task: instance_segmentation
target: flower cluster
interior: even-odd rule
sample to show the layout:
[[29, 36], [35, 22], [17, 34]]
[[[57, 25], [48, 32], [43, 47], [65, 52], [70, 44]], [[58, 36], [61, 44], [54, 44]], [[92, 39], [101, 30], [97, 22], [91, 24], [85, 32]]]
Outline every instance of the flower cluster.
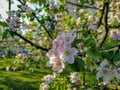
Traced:
[[35, 11], [33, 9], [25, 5], [26, 6], [21, 6], [21, 10], [26, 12], [27, 14], [31, 14]]
[[106, 59], [105, 61], [104, 61], [101, 63], [99, 68], [98, 69], [97, 75], [97, 79], [102, 78], [104, 83], [109, 83], [112, 79], [113, 78], [120, 79], [120, 68], [119, 67], [117, 68], [110, 68], [110, 65]]
[[113, 33], [111, 38], [113, 39], [111, 40], [120, 40], [120, 33], [119, 35], [116, 31], [114, 32]]
[[65, 67], [65, 64], [63, 63], [68, 62], [69, 64], [73, 64], [74, 62], [75, 56], [78, 52], [78, 50], [76, 48], [72, 47], [72, 43], [76, 37], [76, 33], [73, 31], [69, 31], [71, 32], [63, 33], [57, 36], [55, 40], [53, 41], [54, 47], [50, 50], [48, 51], [47, 56], [48, 56], [50, 60], [47, 62], [47, 66], [52, 66], [53, 71], [57, 71], [58, 73], [62, 72]]
[[53, 82], [56, 76], [55, 72], [53, 75], [50, 75], [50, 74], [43, 77], [43, 82], [40, 86], [40, 90], [49, 90], [49, 84]]
[[50, 0], [49, 3], [49, 8], [50, 10], [54, 10], [54, 9], [58, 8], [58, 5], [55, 5], [55, 1], [54, 0]]
[[71, 72], [70, 79], [71, 83], [77, 83], [80, 79], [79, 73], [77, 72], [73, 72], [72, 74]]
[[18, 27], [19, 29], [20, 27], [20, 17], [19, 19], [17, 11], [11, 11], [9, 14], [9, 18], [6, 19], [6, 22], [9, 27], [12, 31], [16, 31]]

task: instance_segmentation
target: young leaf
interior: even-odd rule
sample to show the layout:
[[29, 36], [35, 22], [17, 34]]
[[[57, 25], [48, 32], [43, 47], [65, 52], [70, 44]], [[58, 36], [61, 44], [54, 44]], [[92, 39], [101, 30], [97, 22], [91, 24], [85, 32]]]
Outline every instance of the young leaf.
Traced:
[[71, 68], [76, 71], [83, 71], [85, 66], [85, 62], [80, 58], [76, 58], [74, 63], [70, 65]]
[[2, 37], [2, 39], [5, 39], [6, 38], [9, 31], [9, 29], [7, 29], [3, 32]]
[[74, 41], [73, 45], [76, 45], [83, 42], [83, 39], [78, 39]]
[[95, 61], [99, 59], [101, 55], [100, 54], [96, 48], [91, 47], [91, 49], [90, 47], [87, 51], [87, 56], [90, 57], [95, 60]]
[[1, 22], [0, 20], [0, 26], [6, 27], [7, 25], [5, 22]]
[[13, 38], [15, 34], [13, 31], [9, 31], [9, 33]]

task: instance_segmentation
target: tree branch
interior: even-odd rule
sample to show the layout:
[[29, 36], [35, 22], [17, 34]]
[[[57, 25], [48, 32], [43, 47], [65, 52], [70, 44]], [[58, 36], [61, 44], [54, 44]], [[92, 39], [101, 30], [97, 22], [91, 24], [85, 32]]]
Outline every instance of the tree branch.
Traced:
[[[100, 9], [94, 6], [93, 8], [93, 6], [83, 5], [78, 4], [67, 1], [66, 3], [76, 6], [83, 8], [83, 7], [86, 8], [94, 9], [102, 11], [102, 9]], [[108, 10], [112, 12], [117, 11], [115, 10]]]
[[15, 33], [14, 31], [15, 35], [19, 36], [19, 37], [33, 46], [34, 46], [38, 49], [45, 50], [43, 51], [48, 51], [50, 49], [47, 49], [35, 44], [21, 35], [16, 32]]
[[47, 33], [52, 40], [53, 40], [53, 38], [43, 23], [42, 25], [39, 19], [34, 12], [33, 14], [32, 12], [33, 15], [37, 20], [44, 28]]
[[120, 44], [112, 46], [105, 48], [101, 48], [98, 50], [109, 50], [115, 48], [119, 47], [118, 48], [120, 47]]
[[[37, 20], [45, 30], [49, 37], [53, 40], [53, 38], [49, 31], [48, 30], [45, 26], [46, 25], [42, 24], [38, 17], [37, 17], [35, 13], [32, 13], [32, 14]], [[25, 3], [20, 0], [17, 0], [23, 5], [25, 5]]]
[[26, 4], [25, 0], [23, 3], [21, 0], [17, 0], [23, 5], [24, 5]]
[[[16, 32], [14, 32], [16, 36], [18, 36], [25, 41], [33, 46], [34, 46], [38, 49], [45, 50], [43, 51], [48, 51], [49, 49], [44, 48], [35, 44], [21, 35]], [[9, 0], [9, 7], [8, 8], [10, 12], [11, 10], [11, 0]], [[26, 1], [25, 3], [20, 0], [18, 0], [20, 3], [25, 5]], [[9, 18], [10, 18], [10, 17], [9, 16]]]
[[[10, 13], [11, 10], [11, 0], [8, 1], [9, 5], [8, 3], [8, 9]], [[10, 16], [7, 17], [10, 18]]]
[[109, 6], [109, 2], [107, 2], [106, 4], [105, 2], [106, 11], [105, 12], [105, 16], [104, 20], [105, 24], [105, 35], [101, 43], [100, 44], [100, 48], [101, 48], [104, 42], [105, 42], [109, 32], [108, 22], [108, 18]]
[[98, 22], [97, 28], [99, 28], [102, 23], [103, 16], [105, 11], [105, 3], [104, 3], [101, 15], [100, 19], [99, 20], [99, 24]]
[[88, 8], [94, 9], [102, 11], [102, 9], [99, 9], [99, 8], [86, 5], [82, 5], [74, 3], [67, 1], [66, 3], [76, 6], [80, 7], [83, 8], [81, 7]]
[[10, 12], [11, 10], [11, 0], [9, 0], [9, 7], [8, 8]]
[[120, 29], [120, 23], [119, 25], [111, 26], [109, 24], [109, 28], [115, 29], [117, 29], [115, 28]]

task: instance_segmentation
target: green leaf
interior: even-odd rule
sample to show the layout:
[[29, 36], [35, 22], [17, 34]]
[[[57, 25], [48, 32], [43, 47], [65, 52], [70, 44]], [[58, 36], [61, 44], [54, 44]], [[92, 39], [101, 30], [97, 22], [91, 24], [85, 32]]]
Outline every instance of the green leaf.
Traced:
[[83, 71], [84, 70], [85, 62], [80, 58], [76, 58], [74, 63], [73, 64], [69, 64], [71, 68], [75, 71]]
[[15, 34], [13, 31], [9, 31], [9, 33], [13, 38]]
[[85, 46], [91, 46], [95, 45], [95, 40], [92, 38], [88, 38], [84, 43]]
[[110, 55], [109, 52], [103, 51], [101, 53], [101, 57], [104, 59], [110, 59]]
[[91, 59], [88, 57], [86, 60], [86, 64], [87, 68], [89, 68], [91, 64]]
[[84, 5], [85, 1], [86, 0], [80, 0], [80, 4], [83, 5]]
[[114, 55], [113, 60], [116, 61], [120, 61], [120, 51], [119, 51], [115, 54]]
[[21, 8], [22, 5], [17, 5], [18, 8]]
[[5, 22], [1, 22], [0, 20], [0, 25], [4, 27], [8, 26], [7, 25]]
[[98, 52], [98, 50], [96, 48], [92, 47], [88, 49], [86, 53], [88, 57], [90, 57], [96, 61], [100, 58], [101, 54], [100, 56], [100, 52]]
[[83, 42], [83, 39], [78, 39], [74, 41], [73, 45], [76, 45]]
[[5, 39], [6, 38], [9, 31], [9, 29], [7, 29], [3, 32], [2, 37], [2, 39]]

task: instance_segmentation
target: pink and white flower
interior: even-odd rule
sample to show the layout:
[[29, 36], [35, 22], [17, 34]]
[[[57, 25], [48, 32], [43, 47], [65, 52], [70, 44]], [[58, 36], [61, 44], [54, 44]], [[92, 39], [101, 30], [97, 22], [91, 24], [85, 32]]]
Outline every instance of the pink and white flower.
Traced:
[[78, 72], [74, 72], [70, 74], [70, 79], [71, 83], [77, 83], [80, 79], [79, 73]]
[[45, 84], [49, 84], [52, 83], [55, 78], [55, 76], [53, 75], [49, 75], [51, 74], [45, 76], [44, 75], [43, 80]]
[[49, 90], [49, 85], [45, 83], [43, 83], [40, 85], [40, 89], [38, 90]]
[[99, 70], [97, 73], [97, 79], [102, 78], [103, 78], [103, 82], [110, 82], [110, 81], [113, 77], [113, 76], [109, 68], [107, 68], [103, 67], [105, 68], [101, 68], [97, 69]]
[[120, 40], [120, 34], [115, 31], [114, 31], [111, 38], [113, 39], [111, 40]]
[[[63, 48], [63, 52], [58, 52], [60, 53], [60, 57], [63, 62], [67, 62], [66, 61], [70, 64], [73, 64], [75, 59], [75, 55], [77, 55], [78, 51], [77, 49], [73, 47], [69, 47], [69, 45], [67, 45]], [[67, 46], [68, 46], [68, 47], [67, 48]]]
[[58, 73], [62, 72], [65, 67], [64, 62], [62, 60], [61, 61], [59, 57], [56, 57], [52, 59], [47, 62], [47, 66], [52, 66], [52, 70], [55, 71], [59, 72]]
[[115, 78], [120, 79], [120, 68], [116, 69], [114, 69], [113, 72], [114, 77], [117, 77]]
[[67, 34], [62, 34], [64, 41], [64, 43], [71, 44], [74, 40], [76, 37], [76, 33], [75, 33], [71, 31], [72, 32], [65, 33]]
[[62, 72], [65, 67], [64, 63], [67, 62], [70, 64], [73, 64], [75, 59], [75, 55], [77, 55], [78, 51], [76, 48], [72, 47], [72, 43], [76, 37], [75, 31], [71, 31], [67, 33], [63, 33], [57, 36], [55, 40], [53, 41], [54, 47], [54, 48], [48, 51], [47, 56], [48, 56], [50, 60], [47, 62], [47, 66], [48, 66], [52, 67], [53, 71], [57, 71], [58, 73]]

